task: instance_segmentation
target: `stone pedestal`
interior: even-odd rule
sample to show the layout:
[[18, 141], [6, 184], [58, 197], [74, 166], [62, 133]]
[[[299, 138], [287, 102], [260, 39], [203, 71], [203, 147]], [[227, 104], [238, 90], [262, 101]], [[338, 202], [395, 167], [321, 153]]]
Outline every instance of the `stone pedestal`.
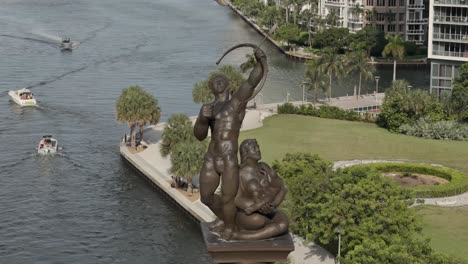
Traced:
[[201, 223], [201, 227], [204, 239], [208, 252], [212, 258], [214, 263], [250, 264], [263, 263], [272, 263], [280, 261], [287, 261], [287, 256], [294, 250], [294, 246], [291, 235], [289, 233], [275, 238], [257, 241], [225, 241], [210, 231], [206, 223]]

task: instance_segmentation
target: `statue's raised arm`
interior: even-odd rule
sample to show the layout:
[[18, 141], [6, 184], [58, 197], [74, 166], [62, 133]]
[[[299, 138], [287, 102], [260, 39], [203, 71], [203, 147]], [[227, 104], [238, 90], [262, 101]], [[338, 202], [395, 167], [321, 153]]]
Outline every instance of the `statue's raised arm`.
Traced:
[[233, 96], [233, 101], [237, 101], [239, 103], [247, 103], [253, 96], [255, 89], [259, 84], [266, 76], [268, 69], [267, 58], [264, 52], [260, 48], [256, 48], [254, 55], [256, 60], [254, 67], [247, 80], [240, 86], [238, 90]]

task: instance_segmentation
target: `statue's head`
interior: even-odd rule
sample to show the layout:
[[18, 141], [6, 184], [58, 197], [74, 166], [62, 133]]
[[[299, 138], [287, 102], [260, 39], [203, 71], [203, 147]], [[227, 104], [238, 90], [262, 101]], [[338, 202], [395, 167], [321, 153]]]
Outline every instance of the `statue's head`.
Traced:
[[229, 80], [225, 75], [220, 73], [216, 73], [210, 77], [209, 82], [208, 84], [210, 89], [213, 93], [213, 94], [218, 95], [223, 94], [229, 85]]
[[247, 139], [242, 142], [240, 146], [240, 150], [241, 164], [245, 164], [248, 158], [256, 161], [258, 161], [261, 159], [261, 154], [259, 146], [256, 140], [254, 139]]

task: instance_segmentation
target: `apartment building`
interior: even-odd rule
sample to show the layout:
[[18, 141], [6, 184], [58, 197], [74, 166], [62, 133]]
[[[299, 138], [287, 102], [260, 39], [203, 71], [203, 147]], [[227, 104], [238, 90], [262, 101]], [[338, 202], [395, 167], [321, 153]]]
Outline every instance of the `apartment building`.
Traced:
[[423, 13], [424, 7], [423, 0], [321, 0], [321, 14], [324, 17], [333, 12], [338, 16], [340, 26], [348, 28], [351, 32], [355, 32], [361, 29], [366, 25], [374, 25], [380, 30], [388, 34], [399, 34], [405, 37], [406, 40], [414, 42], [420, 46], [424, 43], [427, 24], [427, 19], [423, 18]]
[[458, 76], [457, 67], [465, 62], [468, 62], [468, 0], [430, 0], [429, 20], [428, 57], [431, 61], [431, 76], [430, 87], [431, 91], [440, 94], [445, 91], [451, 91], [453, 79]]

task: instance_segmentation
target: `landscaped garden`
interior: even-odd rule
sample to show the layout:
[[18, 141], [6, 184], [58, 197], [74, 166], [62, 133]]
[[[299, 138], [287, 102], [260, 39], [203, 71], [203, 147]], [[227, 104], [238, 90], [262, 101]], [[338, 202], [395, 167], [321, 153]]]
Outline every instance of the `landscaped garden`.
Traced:
[[334, 161], [345, 160], [391, 159], [408, 160], [421, 162], [436, 163], [468, 172], [468, 142], [425, 139], [392, 133], [371, 123], [336, 120], [296, 115], [276, 115], [264, 120], [264, 127], [240, 133], [242, 138], [256, 138], [262, 148], [262, 154], [265, 161], [270, 162], [281, 159], [287, 153], [301, 152], [316, 153], [326, 159]]
[[423, 222], [423, 233], [431, 239], [431, 244], [433, 248], [441, 252], [468, 260], [468, 256], [465, 251], [468, 247], [468, 229], [465, 227], [468, 222], [468, 206], [460, 207], [446, 207], [424, 206], [418, 206], [413, 209], [418, 215], [422, 216]]

